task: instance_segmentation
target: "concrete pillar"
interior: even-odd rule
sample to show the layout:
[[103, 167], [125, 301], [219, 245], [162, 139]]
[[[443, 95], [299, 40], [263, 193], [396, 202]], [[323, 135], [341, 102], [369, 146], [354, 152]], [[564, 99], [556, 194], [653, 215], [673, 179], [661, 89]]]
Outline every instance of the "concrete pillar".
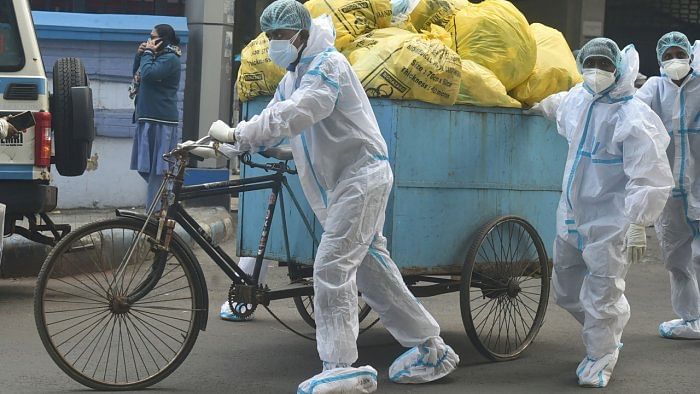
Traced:
[[604, 36], [604, 26], [605, 18], [606, 0], [587, 0], [582, 4], [581, 15], [581, 46], [593, 38]]
[[[186, 1], [186, 16], [188, 20], [189, 38], [185, 89], [183, 123], [183, 140], [195, 140], [207, 135], [211, 123], [218, 119], [230, 122], [232, 115], [232, 70], [234, 51], [234, 26], [235, 0]], [[200, 163], [192, 161], [198, 169], [188, 169], [185, 179], [185, 184], [193, 184], [225, 180], [229, 179], [228, 161], [223, 158], [209, 159]], [[189, 201], [187, 206], [230, 206], [230, 197], [225, 195]]]
[[[183, 140], [205, 137], [212, 122], [218, 119], [227, 121], [231, 120], [232, 61], [234, 40], [233, 33], [235, 0], [209, 0], [205, 1], [186, 1], [186, 15], [188, 19], [189, 39], [187, 68], [184, 103], [183, 128]], [[223, 162], [216, 165], [222, 166]]]

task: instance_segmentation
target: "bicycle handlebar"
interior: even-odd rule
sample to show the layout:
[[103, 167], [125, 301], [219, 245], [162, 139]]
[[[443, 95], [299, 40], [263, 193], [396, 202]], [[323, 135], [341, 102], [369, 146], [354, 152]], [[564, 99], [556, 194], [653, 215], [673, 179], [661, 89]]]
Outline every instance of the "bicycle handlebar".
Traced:
[[[273, 163], [257, 163], [253, 161], [250, 153], [244, 152], [237, 155], [240, 161], [252, 168], [259, 168], [268, 171], [283, 172], [291, 174], [298, 174], [297, 170], [288, 166], [286, 161], [291, 160], [291, 152], [284, 149], [274, 148], [268, 152], [259, 152], [263, 157], [276, 158], [281, 161]], [[205, 161], [203, 158], [191, 152], [193, 149], [200, 148], [212, 149], [223, 156], [230, 157], [219, 150], [221, 142], [212, 140], [208, 135], [194, 142], [180, 144], [169, 153], [164, 154], [164, 158], [168, 159], [175, 156], [179, 156], [178, 160], [186, 160], [190, 157], [194, 158], [199, 161]]]

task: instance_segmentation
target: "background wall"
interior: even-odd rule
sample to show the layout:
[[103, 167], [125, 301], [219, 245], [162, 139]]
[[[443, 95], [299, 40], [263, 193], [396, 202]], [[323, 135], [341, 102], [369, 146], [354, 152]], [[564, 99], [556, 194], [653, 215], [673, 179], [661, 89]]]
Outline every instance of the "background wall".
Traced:
[[96, 139], [93, 145], [93, 155], [97, 157], [98, 168], [79, 177], [61, 177], [56, 170], [52, 171], [53, 182], [59, 189], [58, 208], [99, 207], [136, 207], [144, 204], [146, 184], [136, 172], [129, 170], [132, 142], [135, 126], [132, 122], [133, 102], [128, 96], [128, 87], [132, 79], [132, 66], [135, 53], [140, 42], [145, 41], [155, 25], [165, 23], [172, 25], [180, 36], [183, 50], [179, 99], [180, 119], [182, 119], [187, 39], [187, 26], [185, 17], [63, 13], [34, 11], [33, 15], [42, 54], [48, 77], [52, 78], [53, 63], [60, 57], [79, 57], [85, 65], [93, 92], [95, 113]]

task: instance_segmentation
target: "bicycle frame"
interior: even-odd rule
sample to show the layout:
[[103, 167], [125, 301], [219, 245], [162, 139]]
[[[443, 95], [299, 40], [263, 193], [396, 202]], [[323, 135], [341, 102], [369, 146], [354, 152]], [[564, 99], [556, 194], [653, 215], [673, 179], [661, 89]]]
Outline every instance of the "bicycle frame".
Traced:
[[[166, 175], [159, 196], [163, 207], [158, 225], [157, 243], [154, 247], [164, 250], [168, 249], [175, 223], [181, 226], [185, 231], [229, 277], [235, 285], [241, 286], [248, 297], [253, 297], [266, 305], [270, 300], [314, 294], [311, 286], [297, 286], [293, 288], [274, 291], [266, 290], [264, 297], [257, 297], [255, 290], [261, 289], [259, 281], [272, 222], [278, 201], [282, 210], [282, 221], [285, 246], [288, 258], [290, 253], [282, 188], [287, 190], [297, 210], [302, 216], [307, 231], [313, 236], [312, 228], [288, 183], [285, 174], [296, 174], [296, 170], [291, 168], [283, 161], [267, 164], [259, 164], [252, 162], [248, 154], [241, 156], [241, 162], [253, 168], [260, 168], [273, 173], [269, 175], [189, 186], [184, 186], [184, 177], [188, 154], [183, 153], [176, 157], [175, 164]], [[234, 195], [242, 192], [271, 189], [260, 239], [253, 276], [248, 275], [240, 269], [235, 261], [219, 246], [214, 244], [213, 240], [184, 208], [181, 202], [197, 198], [219, 195]], [[137, 290], [129, 295], [129, 301], [134, 302], [144, 296], [157, 285], [162, 269], [155, 260], [151, 274]], [[289, 274], [291, 279], [300, 279], [304, 272], [295, 264], [289, 264]], [[172, 191], [168, 191], [168, 183], [172, 183]]]

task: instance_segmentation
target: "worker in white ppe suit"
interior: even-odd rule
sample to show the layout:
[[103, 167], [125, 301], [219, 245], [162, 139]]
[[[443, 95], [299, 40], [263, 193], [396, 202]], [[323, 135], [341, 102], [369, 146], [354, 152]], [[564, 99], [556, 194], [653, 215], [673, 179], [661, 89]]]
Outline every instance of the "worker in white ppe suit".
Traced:
[[[692, 65], [694, 59], [693, 50], [687, 37], [679, 32], [670, 32], [663, 36], [657, 44], [657, 58], [661, 67], [661, 77], [651, 77], [635, 96], [647, 103], [661, 118], [671, 138], [667, 154], [672, 165], [675, 184], [672, 194], [655, 226], [666, 266], [670, 274], [672, 308], [679, 318], [661, 323], [659, 327], [660, 336], [671, 338], [700, 339], [700, 287], [698, 282], [700, 275], [700, 165], [696, 164], [700, 158], [700, 79], [700, 75]], [[700, 50], [700, 45], [696, 44], [695, 51]]]
[[[18, 132], [13, 125], [8, 122], [6, 117], [0, 117], [0, 139], [5, 139], [13, 136], [17, 134]], [[6, 208], [5, 204], [0, 203], [0, 237], [4, 237], [4, 228]], [[3, 238], [0, 238], [0, 260], [2, 259], [3, 243]]]
[[238, 151], [259, 151], [276, 145], [285, 138], [289, 139], [303, 191], [324, 230], [314, 263], [313, 282], [317, 346], [324, 371], [299, 385], [298, 393], [354, 392], [360, 393], [376, 391], [376, 370], [369, 366], [357, 368], [351, 367], [358, 357], [356, 341], [359, 332], [357, 291], [381, 318], [385, 327], [404, 346], [412, 348], [392, 364], [389, 377], [396, 383], [423, 383], [441, 378], [455, 369], [460, 359], [441, 338], [438, 323], [409, 291], [387, 250], [386, 241], [382, 234], [388, 197], [394, 179], [387, 157], [387, 148], [362, 85], [345, 57], [334, 49], [334, 26], [329, 16], [312, 19], [307, 10], [295, 0], [278, 0], [265, 9], [260, 20], [262, 29], [270, 39], [270, 56], [272, 61], [288, 70], [269, 105], [258, 115], [232, 129], [219, 120], [212, 125], [209, 135], [215, 140], [233, 143]]
[[579, 385], [587, 387], [606, 387], [618, 358], [622, 332], [630, 316], [630, 307], [624, 295], [626, 274], [630, 263], [641, 261], [646, 246], [645, 227], [651, 225], [661, 212], [674, 183], [665, 150], [670, 140], [659, 117], [644, 103], [632, 97], [638, 69], [638, 55], [634, 47], [628, 46], [621, 52], [612, 39], [596, 38], [587, 43], [578, 54], [577, 62], [585, 81], [569, 91], [550, 96], [534, 108], [557, 123], [558, 132], [567, 139], [569, 147], [562, 188], [563, 192], [557, 212], [557, 235], [554, 247], [553, 287], [557, 304], [569, 311], [583, 326], [582, 335], [587, 354], [576, 370]]

